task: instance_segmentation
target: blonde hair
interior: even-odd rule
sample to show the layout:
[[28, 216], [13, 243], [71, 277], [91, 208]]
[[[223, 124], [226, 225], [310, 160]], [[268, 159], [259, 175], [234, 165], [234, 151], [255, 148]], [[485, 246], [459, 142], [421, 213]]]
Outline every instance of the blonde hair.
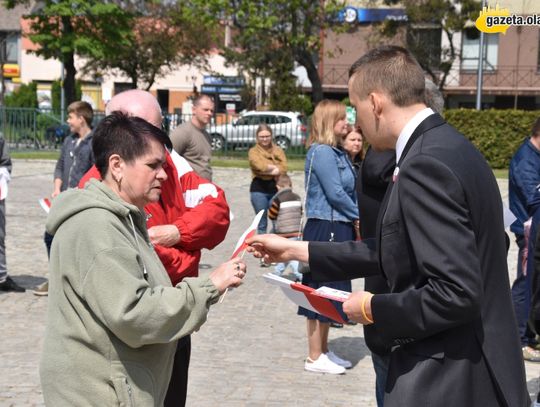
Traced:
[[326, 144], [336, 147], [340, 139], [335, 135], [334, 128], [338, 121], [346, 118], [346, 106], [339, 101], [326, 99], [318, 103], [311, 119], [310, 138], [309, 136], [308, 146], [314, 143]]

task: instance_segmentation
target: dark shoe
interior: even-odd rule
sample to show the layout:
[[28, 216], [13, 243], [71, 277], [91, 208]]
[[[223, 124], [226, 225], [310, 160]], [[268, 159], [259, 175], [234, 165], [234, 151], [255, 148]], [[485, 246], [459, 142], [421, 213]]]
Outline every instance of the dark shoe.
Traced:
[[330, 322], [330, 327], [337, 328], [343, 328], [343, 324], [335, 322]]
[[20, 286], [13, 280], [8, 276], [4, 282], [0, 283], [0, 291], [4, 291], [7, 292], [11, 291], [18, 292], [24, 292], [27, 290], [26, 289]]
[[347, 320], [347, 325], [352, 326], [358, 325], [357, 324], [357, 322], [350, 320], [348, 322]]

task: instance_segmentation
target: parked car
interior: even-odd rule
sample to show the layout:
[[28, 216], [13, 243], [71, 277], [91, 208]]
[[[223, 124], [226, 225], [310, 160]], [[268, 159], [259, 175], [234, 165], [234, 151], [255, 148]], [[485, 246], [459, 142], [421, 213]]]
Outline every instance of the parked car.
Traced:
[[226, 145], [234, 148], [238, 146], [247, 147], [255, 144], [256, 129], [261, 124], [268, 124], [272, 130], [275, 143], [284, 150], [292, 146], [301, 146], [305, 144], [307, 133], [307, 128], [305, 118], [301, 113], [296, 112], [274, 111], [248, 111], [229, 124], [217, 125], [211, 125], [208, 130], [212, 138], [212, 150], [218, 150], [223, 149]]

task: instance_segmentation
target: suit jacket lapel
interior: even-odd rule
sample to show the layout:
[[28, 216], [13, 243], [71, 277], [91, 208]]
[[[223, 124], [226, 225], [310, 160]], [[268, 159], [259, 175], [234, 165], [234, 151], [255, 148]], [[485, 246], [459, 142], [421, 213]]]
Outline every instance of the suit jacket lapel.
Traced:
[[382, 224], [395, 181], [397, 181], [397, 174], [399, 174], [399, 167], [412, 146], [422, 134], [431, 129], [439, 126], [445, 123], [444, 119], [438, 114], [436, 113], [429, 116], [423, 121], [420, 124], [414, 131], [407, 143], [401, 155], [394, 174], [393, 181], [388, 186], [379, 211], [377, 222], [377, 236], [379, 267], [385, 279], [386, 275], [382, 267], [381, 248], [381, 240]]

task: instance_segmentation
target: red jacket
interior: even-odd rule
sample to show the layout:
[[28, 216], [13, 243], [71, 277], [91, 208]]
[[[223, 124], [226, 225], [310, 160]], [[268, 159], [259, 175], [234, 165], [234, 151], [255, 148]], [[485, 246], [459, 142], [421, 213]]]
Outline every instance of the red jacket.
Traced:
[[[168, 178], [161, 186], [162, 190], [160, 200], [145, 207], [145, 212], [150, 216], [147, 222], [148, 228], [159, 225], [174, 224], [180, 232], [180, 242], [172, 247], [154, 246], [156, 251], [167, 271], [174, 286], [184, 278], [198, 276], [198, 268], [202, 248], [212, 249], [224, 240], [229, 226], [229, 209], [223, 190], [214, 184], [199, 176], [194, 172], [186, 160], [173, 151], [171, 154], [166, 154], [166, 164], [164, 168]], [[97, 169], [94, 165], [83, 177], [79, 184], [79, 188], [83, 188], [86, 182], [91, 178], [102, 179]]]

